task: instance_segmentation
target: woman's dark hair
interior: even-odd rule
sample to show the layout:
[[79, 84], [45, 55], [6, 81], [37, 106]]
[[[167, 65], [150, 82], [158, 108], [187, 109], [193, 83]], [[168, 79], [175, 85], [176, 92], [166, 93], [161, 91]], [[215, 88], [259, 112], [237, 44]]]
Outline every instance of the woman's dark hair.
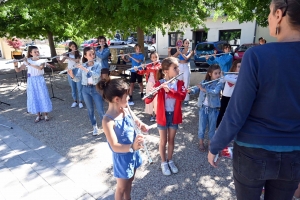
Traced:
[[241, 63], [241, 60], [235, 60], [232, 65], [229, 71], [230, 72], [236, 72], [238, 62], [239, 63]]
[[299, 30], [300, 28], [300, 11], [299, 13], [300, 8], [300, 4], [299, 0], [272, 0], [272, 4], [274, 5], [273, 14], [275, 14], [276, 10], [281, 9], [283, 13], [282, 17], [287, 16], [288, 16], [287, 20], [293, 29]]
[[[94, 50], [94, 48], [89, 46], [87, 48], [86, 46], [83, 50], [83, 55], [86, 55], [87, 52], [91, 50], [95, 51]], [[83, 56], [82, 57], [82, 63], [84, 63], [88, 61], [88, 59]]]
[[28, 47], [27, 58], [32, 57], [34, 57], [29, 53], [31, 53], [33, 49], [38, 49], [38, 47], [36, 46], [30, 46]]
[[101, 43], [99, 43], [101, 39], [105, 40], [105, 43], [104, 48], [108, 48], [107, 41], [105, 37], [103, 36], [99, 36], [97, 39], [98, 46], [99, 44]]
[[184, 47], [184, 43], [186, 40], [189, 41], [187, 38], [185, 38], [182, 43], [182, 47]]
[[178, 64], [178, 62], [177, 58], [173, 57], [168, 57], [164, 59], [161, 64], [161, 68], [158, 70], [156, 76], [158, 81], [159, 80], [164, 78], [164, 70], [169, 70], [170, 66], [173, 64]]
[[217, 69], [221, 70], [220, 66], [217, 64], [212, 64], [214, 65], [210, 65], [207, 70], [207, 72], [205, 78], [206, 81], [211, 81], [211, 76], [208, 74], [212, 74], [214, 70], [218, 70]]
[[99, 81], [96, 85], [96, 87], [97, 91], [101, 94], [104, 99], [109, 102], [112, 102], [113, 98], [116, 97], [122, 98], [124, 94], [127, 94], [129, 90], [129, 86], [128, 85], [124, 80], [120, 78], [116, 79], [112, 79], [108, 78], [109, 79], [103, 79]]
[[[69, 46], [68, 44], [69, 48], [68, 52], [69, 52], [73, 51], [70, 49], [71, 46], [74, 45], [77, 51], [75, 51], [75, 59], [77, 59], [81, 57], [80, 54], [80, 52], [79, 52], [77, 44], [73, 41], [69, 42]], [[70, 54], [66, 55], [69, 56], [69, 55]]]

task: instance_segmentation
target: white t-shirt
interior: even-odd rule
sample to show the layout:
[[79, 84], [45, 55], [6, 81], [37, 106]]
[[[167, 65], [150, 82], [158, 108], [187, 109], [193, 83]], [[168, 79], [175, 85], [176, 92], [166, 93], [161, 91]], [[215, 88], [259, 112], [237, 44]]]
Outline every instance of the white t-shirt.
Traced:
[[[92, 75], [89, 79], [88, 77], [88, 84], [93, 84], [93, 80]], [[89, 66], [91, 67], [87, 67], [88, 70], [90, 71], [93, 66]]]
[[225, 85], [223, 93], [223, 96], [230, 97], [231, 97], [232, 94], [234, 90], [236, 81], [237, 81], [238, 75], [234, 74], [229, 74], [224, 77]]
[[[28, 72], [26, 73], [31, 74], [27, 76], [39, 76], [44, 74], [44, 69], [40, 70], [37, 69], [28, 65], [27, 64]], [[40, 64], [44, 62], [45, 61], [39, 60], [34, 61], [30, 59], [26, 60], [32, 65], [38, 66], [42, 65]]]
[[[75, 67], [76, 63], [75, 61], [68, 59], [68, 69], [71, 69]], [[69, 56], [71, 58], [75, 59], [75, 55], [74, 55], [70, 53]]]
[[[165, 110], [169, 112], [173, 112], [174, 111], [175, 103], [176, 99], [171, 97], [170, 98], [166, 92], [165, 94]], [[177, 91], [177, 81], [175, 81], [171, 83], [168, 83], [168, 86], [169, 88], [174, 90]]]

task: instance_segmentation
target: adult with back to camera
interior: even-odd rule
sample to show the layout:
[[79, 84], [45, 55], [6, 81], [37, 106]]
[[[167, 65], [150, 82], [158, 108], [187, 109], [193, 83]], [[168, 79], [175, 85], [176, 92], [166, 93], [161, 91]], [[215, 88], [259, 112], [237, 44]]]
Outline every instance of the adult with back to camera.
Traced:
[[212, 138], [208, 160], [211, 165], [216, 167], [214, 160], [216, 154], [226, 146], [230, 141], [234, 139], [233, 161], [233, 172], [236, 194], [238, 200], [259, 200], [263, 186], [265, 186], [265, 200], [291, 200], [300, 180], [300, 96], [299, 89], [300, 81], [299, 77], [300, 73], [300, 2], [296, 0], [272, 0], [270, 7], [270, 12], [268, 18], [270, 35], [276, 37], [277, 42], [253, 47], [247, 50], [243, 57], [242, 66], [236, 86], [223, 119], [214, 137]]

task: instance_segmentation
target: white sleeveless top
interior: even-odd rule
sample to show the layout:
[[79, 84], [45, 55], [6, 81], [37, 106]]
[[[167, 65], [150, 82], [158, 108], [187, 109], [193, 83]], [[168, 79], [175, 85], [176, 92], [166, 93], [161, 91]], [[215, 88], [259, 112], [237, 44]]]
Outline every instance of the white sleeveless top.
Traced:
[[[76, 62], [72, 60], [68, 59], [68, 69], [72, 69], [74, 66], [75, 64], [76, 66]], [[74, 55], [70, 53], [69, 56], [71, 58], [75, 59], [75, 55]]]
[[[33, 67], [27, 65], [28, 71], [27, 73], [31, 75], [28, 76], [39, 76], [44, 74], [44, 69], [40, 70], [37, 69]], [[34, 61], [30, 59], [26, 60], [32, 65], [38, 66], [42, 65], [40, 64], [44, 62], [45, 61], [39, 60]]]

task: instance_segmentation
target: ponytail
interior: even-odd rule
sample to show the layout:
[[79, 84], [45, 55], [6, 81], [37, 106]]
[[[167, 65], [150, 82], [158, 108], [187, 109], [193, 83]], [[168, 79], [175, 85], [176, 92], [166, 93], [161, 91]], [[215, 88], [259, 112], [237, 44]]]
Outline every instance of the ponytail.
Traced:
[[162, 68], [161, 68], [157, 71], [156, 76], [156, 80], [160, 80], [164, 78], [164, 76]]

